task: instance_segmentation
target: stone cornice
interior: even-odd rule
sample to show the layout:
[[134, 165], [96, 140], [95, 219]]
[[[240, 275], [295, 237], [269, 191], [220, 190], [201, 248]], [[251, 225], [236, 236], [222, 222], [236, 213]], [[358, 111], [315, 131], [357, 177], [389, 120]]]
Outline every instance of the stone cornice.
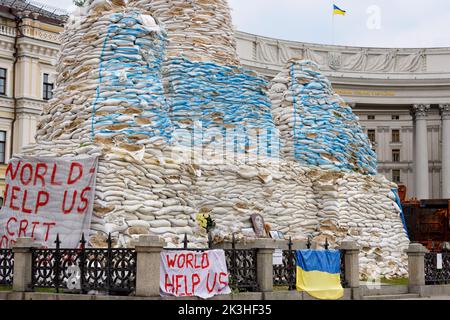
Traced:
[[417, 120], [426, 119], [427, 119], [427, 117], [431, 107], [431, 105], [427, 104], [415, 104], [412, 108], [411, 110], [412, 114]]
[[352, 75], [357, 79], [363, 78], [368, 79], [380, 77], [384, 79], [391, 79], [403, 76], [412, 80], [426, 79], [430, 76], [436, 79], [450, 78], [450, 48], [378, 48], [325, 45], [283, 40], [255, 35], [238, 31], [235, 35], [237, 40], [238, 50], [241, 59], [244, 65], [251, 68], [265, 70], [264, 74], [274, 73], [290, 59], [294, 57], [316, 61], [323, 72], [332, 77], [334, 72], [338, 78], [340, 73], [345, 79]]
[[389, 132], [390, 128], [389, 126], [379, 126], [378, 128], [377, 126], [377, 131], [380, 132]]
[[[5, 96], [0, 96], [0, 108], [6, 109], [10, 109], [14, 108], [14, 103], [13, 99], [9, 98]], [[11, 111], [9, 110], [3, 110], [6, 111]]]
[[19, 53], [19, 55], [27, 55], [43, 57], [52, 59], [56, 59], [58, 55], [59, 51], [59, 47], [58, 46], [52, 47], [47, 44], [40, 43], [35, 41], [22, 41], [18, 43]]
[[439, 106], [443, 121], [444, 120], [450, 120], [450, 104], [443, 104], [439, 105]]
[[26, 98], [19, 98], [17, 102], [17, 113], [20, 114], [30, 114], [37, 115], [41, 114], [42, 110], [46, 106], [47, 102], [39, 100], [32, 99]]
[[14, 42], [10, 39], [5, 37], [1, 37], [0, 35], [0, 47], [2, 50], [6, 50], [10, 52], [13, 52], [14, 50]]
[[428, 125], [427, 127], [429, 131], [439, 131], [440, 129], [440, 125]]
[[[21, 31], [23, 36], [34, 39], [52, 43], [59, 45], [61, 43], [60, 34], [59, 32], [53, 32], [49, 30], [44, 30], [42, 27], [41, 29], [39, 24], [35, 26], [36, 25], [30, 24], [25, 24], [21, 27]], [[2, 35], [13, 38], [17, 35], [17, 31], [15, 27], [3, 24], [0, 24], [0, 35]], [[60, 28], [60, 32], [64, 29]]]
[[405, 132], [405, 131], [408, 132], [412, 132], [414, 128], [413, 126], [403, 126], [402, 125], [401, 130]]
[[[46, 106], [47, 102], [42, 100], [33, 99], [27, 98], [18, 98], [16, 108], [17, 115], [23, 114], [40, 115], [44, 107]], [[14, 103], [13, 99], [6, 97], [0, 97], [0, 111], [7, 112], [14, 112]]]

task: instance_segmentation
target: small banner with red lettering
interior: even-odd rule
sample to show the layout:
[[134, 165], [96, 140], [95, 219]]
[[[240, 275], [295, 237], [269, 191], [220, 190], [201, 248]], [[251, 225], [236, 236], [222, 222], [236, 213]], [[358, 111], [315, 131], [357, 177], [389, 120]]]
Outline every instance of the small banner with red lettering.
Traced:
[[162, 296], [174, 296], [178, 297], [193, 296], [199, 297], [205, 299], [222, 294], [230, 294], [228, 273], [224, 250], [210, 250], [205, 252], [187, 251], [163, 251], [161, 254], [161, 265], [160, 290]]
[[58, 233], [61, 241], [61, 247], [70, 248], [77, 248], [83, 232], [88, 237], [93, 209], [98, 157], [53, 158], [45, 157], [24, 157], [11, 159], [6, 171], [6, 182], [3, 207], [0, 211], [0, 248], [7, 248], [12, 247], [18, 237], [28, 237], [33, 238], [38, 246], [51, 248], [55, 246], [55, 240]]

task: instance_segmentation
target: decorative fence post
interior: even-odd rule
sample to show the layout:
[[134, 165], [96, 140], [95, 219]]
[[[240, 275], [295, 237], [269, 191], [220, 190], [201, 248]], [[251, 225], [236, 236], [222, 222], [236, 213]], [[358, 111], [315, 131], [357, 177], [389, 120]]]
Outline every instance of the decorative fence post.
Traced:
[[147, 297], [159, 296], [160, 292], [160, 268], [161, 252], [165, 245], [164, 240], [157, 236], [150, 236], [146, 235], [144, 236], [140, 236], [139, 241], [135, 247], [137, 255], [136, 272], [136, 296]]
[[19, 292], [24, 292], [29, 290], [32, 282], [32, 254], [31, 249], [33, 245], [33, 238], [18, 238], [16, 242], [13, 247], [14, 259], [14, 265], [13, 290]]
[[406, 251], [408, 258], [409, 285], [410, 292], [415, 292], [420, 291], [420, 287], [425, 285], [425, 256], [429, 251], [422, 245], [418, 243], [411, 243]]
[[344, 274], [346, 287], [351, 288], [360, 288], [360, 282], [359, 259], [359, 255], [360, 249], [356, 242], [350, 241], [343, 241], [340, 246], [340, 250], [342, 250], [344, 254], [344, 260], [345, 270]]
[[279, 248], [280, 244], [278, 241], [270, 239], [257, 239], [254, 244], [257, 251], [257, 279], [260, 291], [263, 292], [273, 292], [273, 256], [275, 249]]

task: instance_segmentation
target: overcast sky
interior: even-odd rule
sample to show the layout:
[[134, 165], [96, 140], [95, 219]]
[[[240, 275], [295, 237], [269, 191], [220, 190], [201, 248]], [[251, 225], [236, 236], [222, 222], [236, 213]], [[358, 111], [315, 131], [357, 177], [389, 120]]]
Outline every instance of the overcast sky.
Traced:
[[[235, 25], [238, 30], [244, 31], [260, 35], [298, 41], [317, 43], [363, 46], [394, 47], [435, 47], [450, 46], [450, 0], [281, 0], [229, 0]], [[47, 3], [61, 8], [70, 9], [72, 0], [38, 0], [43, 3]], [[332, 7], [334, 3], [347, 12], [346, 16], [335, 16], [333, 29]]]

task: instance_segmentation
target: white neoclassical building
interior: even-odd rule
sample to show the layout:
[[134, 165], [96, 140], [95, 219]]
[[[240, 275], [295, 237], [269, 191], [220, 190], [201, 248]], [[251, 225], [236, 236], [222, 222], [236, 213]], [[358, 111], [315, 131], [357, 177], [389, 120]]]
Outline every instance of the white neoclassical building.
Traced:
[[63, 29], [63, 25], [66, 18], [65, 13], [61, 10], [34, 2], [18, 0], [0, 0], [0, 190], [3, 191], [4, 179], [6, 164], [13, 153], [17, 152], [23, 146], [33, 142], [38, 118], [43, 108], [51, 97], [53, 86], [53, 79], [59, 48], [59, 34]]
[[[379, 172], [391, 179], [408, 187], [408, 196], [424, 199], [433, 198], [450, 198], [450, 48], [410, 49], [393, 49], [334, 46], [303, 43], [267, 38], [236, 31], [238, 52], [244, 66], [254, 70], [269, 79], [275, 76], [286, 62], [294, 56], [316, 61], [331, 80], [336, 90], [354, 109], [371, 140], [379, 158]], [[33, 2], [20, 0], [0, 0], [0, 190], [4, 176], [5, 164], [13, 153], [34, 140], [37, 118], [51, 95], [52, 83], [59, 46], [59, 33], [66, 18], [65, 12]]]
[[372, 141], [379, 160], [379, 173], [394, 181], [407, 186], [409, 197], [416, 197], [420, 199], [443, 198], [450, 198], [450, 48], [411, 49], [369, 48], [323, 45], [295, 42], [263, 37], [241, 32], [236, 32], [238, 52], [244, 66], [263, 74], [269, 79], [275, 76], [290, 58], [299, 57], [317, 62], [332, 82], [336, 90], [353, 108], [360, 118], [361, 123]]

